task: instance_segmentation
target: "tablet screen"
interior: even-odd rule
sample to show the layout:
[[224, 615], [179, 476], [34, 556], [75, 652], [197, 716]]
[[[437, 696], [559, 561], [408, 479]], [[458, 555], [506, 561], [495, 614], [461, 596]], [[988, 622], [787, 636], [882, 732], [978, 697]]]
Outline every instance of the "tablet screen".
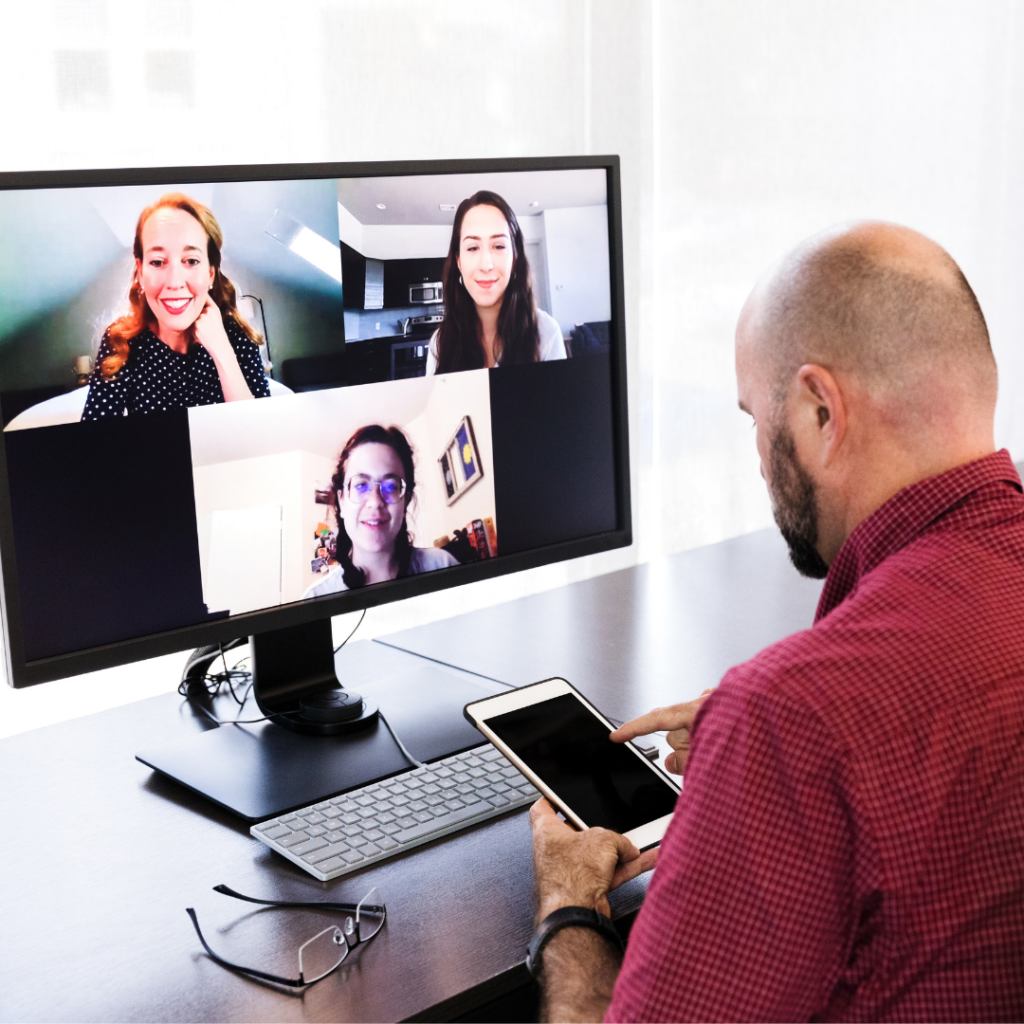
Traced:
[[572, 693], [560, 696], [487, 719], [487, 726], [590, 827], [606, 827], [622, 834], [673, 812], [677, 795], [668, 782], [660, 777], [656, 770], [623, 745], [611, 742], [606, 727]]

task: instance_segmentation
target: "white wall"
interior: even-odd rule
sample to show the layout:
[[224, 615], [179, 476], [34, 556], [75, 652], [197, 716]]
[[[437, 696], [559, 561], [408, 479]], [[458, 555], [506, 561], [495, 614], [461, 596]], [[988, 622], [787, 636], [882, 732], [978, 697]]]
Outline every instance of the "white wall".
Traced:
[[[735, 408], [731, 346], [734, 320], [747, 291], [767, 265], [809, 232], [851, 217], [883, 217], [917, 226], [947, 246], [968, 273], [988, 318], [1002, 377], [996, 440], [1024, 455], [1024, 287], [1024, 198], [1022, 7], [1016, 0], [968, 4], [947, 0], [780, 0], [772, 4], [702, 0], [529, 0], [492, 6], [454, 0], [318, 0], [290, 6], [263, 0], [178, 3], [172, 20], [128, 0], [83, 0], [78, 4], [6, 5], [0, 43], [1, 169], [516, 156], [612, 152], [621, 154], [634, 522], [638, 543], [632, 548], [370, 610], [363, 636], [421, 622], [771, 524], [748, 421]], [[42, 721], [49, 684], [30, 693], [0, 693], [8, 708], [0, 722]], [[146, 69], [169, 50], [194, 70], [163, 93], [147, 85]], [[99, 53], [99, 79], [77, 78], [66, 54]], [[200, 127], [194, 132], [165, 131], [172, 115]], [[96, 674], [94, 707], [113, 700]]]
[[543, 214], [547, 271], [552, 316], [559, 322], [564, 337], [568, 337], [574, 325], [579, 323], [607, 321], [611, 320], [611, 299], [609, 285], [608, 213], [606, 205], [546, 210]]

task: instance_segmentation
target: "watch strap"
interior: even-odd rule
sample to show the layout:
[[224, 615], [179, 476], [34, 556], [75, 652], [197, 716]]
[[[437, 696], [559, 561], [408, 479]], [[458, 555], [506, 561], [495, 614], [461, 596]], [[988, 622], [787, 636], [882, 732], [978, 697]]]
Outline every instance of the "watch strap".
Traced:
[[621, 951], [625, 947], [610, 918], [593, 909], [579, 906], [567, 906], [554, 911], [545, 918], [537, 927], [529, 944], [526, 966], [532, 976], [536, 977], [540, 969], [540, 958], [544, 947], [557, 932], [566, 927], [587, 927], [600, 933]]

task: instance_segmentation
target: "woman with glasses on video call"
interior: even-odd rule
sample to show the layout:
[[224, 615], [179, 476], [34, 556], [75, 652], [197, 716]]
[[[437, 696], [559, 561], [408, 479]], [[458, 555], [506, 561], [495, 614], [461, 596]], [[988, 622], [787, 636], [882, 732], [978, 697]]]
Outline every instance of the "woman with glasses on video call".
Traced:
[[135, 265], [129, 290], [130, 312], [108, 326], [101, 341], [82, 417], [83, 421], [269, 396], [269, 388], [258, 347], [258, 337], [237, 310], [235, 287], [221, 270], [222, 231], [211, 210], [181, 193], [169, 193], [143, 211], [137, 223], [134, 244]]
[[460, 204], [456, 212], [444, 274], [445, 318], [432, 337], [427, 356], [427, 375], [566, 358], [566, 352], [561, 330], [556, 320], [535, 306], [522, 233], [515, 215], [508, 203], [495, 192], [480, 190]]
[[388, 428], [375, 424], [362, 427], [351, 436], [342, 450], [332, 482], [338, 527], [333, 556], [337, 563], [325, 578], [311, 585], [304, 594], [305, 598], [317, 597], [459, 564], [456, 559], [444, 549], [414, 547], [408, 530], [406, 512], [415, 492], [415, 474], [412, 448], [404, 433], [397, 427]]

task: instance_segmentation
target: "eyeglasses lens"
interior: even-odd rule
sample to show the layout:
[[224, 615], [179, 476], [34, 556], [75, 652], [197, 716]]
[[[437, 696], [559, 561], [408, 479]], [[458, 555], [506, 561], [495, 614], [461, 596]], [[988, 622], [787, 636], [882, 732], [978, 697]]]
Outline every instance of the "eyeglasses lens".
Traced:
[[356, 914], [359, 942], [364, 943], [374, 936], [382, 928], [386, 915], [386, 909], [380, 896], [379, 890], [375, 887], [365, 896], [358, 906]]
[[299, 964], [300, 974], [304, 981], [309, 984], [325, 976], [338, 967], [345, 958], [349, 950], [349, 946], [341, 929], [333, 926], [322, 931], [302, 945], [299, 951]]
[[358, 504], [365, 503], [370, 497], [375, 489], [379, 490], [382, 500], [389, 505], [397, 503], [403, 496], [405, 492], [405, 481], [399, 478], [388, 477], [381, 481], [377, 482], [368, 477], [360, 475], [349, 479], [346, 483], [346, 488], [349, 499]]

